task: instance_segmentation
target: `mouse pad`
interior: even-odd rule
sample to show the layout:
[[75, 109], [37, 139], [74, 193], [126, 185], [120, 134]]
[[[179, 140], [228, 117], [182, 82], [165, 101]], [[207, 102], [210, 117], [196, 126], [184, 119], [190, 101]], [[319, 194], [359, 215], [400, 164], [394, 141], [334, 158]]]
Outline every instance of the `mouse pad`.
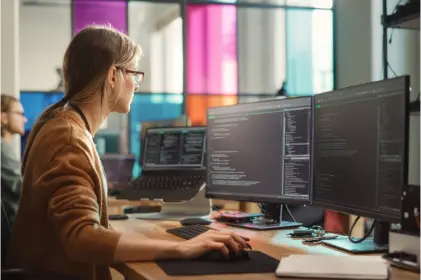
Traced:
[[259, 251], [250, 251], [249, 254], [250, 259], [248, 260], [237, 261], [215, 262], [199, 260], [170, 260], [156, 261], [157, 264], [166, 274], [175, 276], [188, 275], [200, 275], [223, 274], [253, 273], [275, 273], [278, 265], [279, 261]]

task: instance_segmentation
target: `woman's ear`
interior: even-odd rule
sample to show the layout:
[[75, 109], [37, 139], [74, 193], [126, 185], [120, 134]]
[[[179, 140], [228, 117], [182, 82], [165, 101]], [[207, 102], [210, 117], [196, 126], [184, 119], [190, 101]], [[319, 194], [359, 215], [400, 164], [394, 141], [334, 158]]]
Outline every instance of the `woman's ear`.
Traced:
[[116, 66], [115, 68], [114, 66], [110, 68], [108, 72], [107, 78], [108, 82], [112, 89], [113, 87], [114, 89], [116, 82], [116, 77], [117, 71]]
[[8, 123], [8, 116], [6, 112], [1, 112], [1, 125], [4, 126], [2, 125], [7, 125]]

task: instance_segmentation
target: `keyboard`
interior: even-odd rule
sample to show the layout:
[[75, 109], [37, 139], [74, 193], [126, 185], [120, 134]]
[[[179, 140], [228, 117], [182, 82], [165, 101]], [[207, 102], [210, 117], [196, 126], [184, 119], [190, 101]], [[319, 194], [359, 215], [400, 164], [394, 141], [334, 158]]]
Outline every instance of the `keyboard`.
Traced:
[[131, 182], [132, 186], [137, 189], [142, 189], [146, 190], [151, 189], [155, 190], [159, 189], [172, 190], [180, 191], [178, 190], [187, 190], [200, 187], [206, 180], [204, 174], [180, 174], [166, 175], [163, 174], [159, 175], [152, 175], [142, 176]]
[[129, 187], [117, 195], [117, 199], [127, 199], [131, 200], [148, 199], [162, 199], [165, 201], [189, 201], [194, 197], [206, 181], [205, 176], [205, 172], [202, 171], [198, 172], [169, 172], [163, 172], [147, 174], [143, 174], [141, 176], [130, 182]]
[[176, 228], [167, 229], [166, 232], [187, 240], [191, 239], [199, 235], [208, 231], [209, 230], [216, 230], [212, 228], [204, 225], [190, 225], [188, 226], [184, 226]]

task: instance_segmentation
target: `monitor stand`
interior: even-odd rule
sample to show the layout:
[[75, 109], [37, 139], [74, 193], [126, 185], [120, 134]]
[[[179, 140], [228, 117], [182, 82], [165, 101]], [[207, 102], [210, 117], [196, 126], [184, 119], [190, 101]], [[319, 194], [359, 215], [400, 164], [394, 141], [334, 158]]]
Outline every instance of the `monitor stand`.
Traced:
[[[279, 221], [275, 221], [271, 219], [269, 219], [265, 217], [261, 218], [257, 218], [247, 223], [225, 223], [228, 225], [232, 226], [245, 228], [255, 230], [261, 230], [282, 229], [298, 227], [302, 226], [302, 223], [300, 223], [296, 222], [289, 209], [287, 205], [281, 204], [280, 207], [280, 216]], [[283, 213], [284, 207], [293, 221], [292, 222], [288, 221], [283, 221]]]
[[187, 218], [202, 218], [209, 219], [212, 209], [210, 200], [205, 197], [205, 184], [203, 184], [200, 189], [197, 193], [192, 199], [188, 201], [174, 202], [165, 202], [161, 207], [161, 211], [156, 213], [149, 213], [135, 214], [130, 215], [138, 219], [157, 220], [181, 220]]
[[374, 237], [368, 237], [360, 243], [353, 243], [349, 240], [348, 236], [341, 236], [335, 239], [327, 240], [322, 241], [322, 243], [330, 247], [331, 247], [354, 254], [380, 253], [388, 253], [389, 233], [390, 223], [377, 221], [375, 225], [374, 232]]

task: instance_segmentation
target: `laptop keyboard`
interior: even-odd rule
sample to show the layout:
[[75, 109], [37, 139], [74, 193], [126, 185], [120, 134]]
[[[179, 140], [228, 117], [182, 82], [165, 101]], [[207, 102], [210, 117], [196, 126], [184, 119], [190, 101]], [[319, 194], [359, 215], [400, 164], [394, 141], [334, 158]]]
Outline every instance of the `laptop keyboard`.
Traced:
[[131, 183], [135, 189], [151, 189], [155, 190], [159, 189], [172, 190], [188, 190], [194, 188], [200, 187], [205, 181], [205, 176], [196, 174], [181, 174], [167, 175], [162, 174], [158, 175], [152, 175], [142, 176], [138, 178]]

